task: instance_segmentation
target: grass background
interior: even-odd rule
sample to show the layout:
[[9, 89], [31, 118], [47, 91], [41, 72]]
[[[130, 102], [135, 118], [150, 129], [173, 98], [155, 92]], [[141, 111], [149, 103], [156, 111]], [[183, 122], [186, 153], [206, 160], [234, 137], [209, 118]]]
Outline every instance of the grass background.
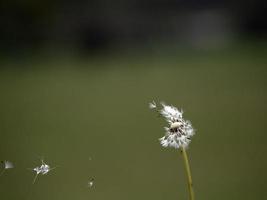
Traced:
[[[264, 46], [255, 45], [239, 46], [217, 51], [186, 51], [172, 50], [116, 55], [91, 59], [63, 57], [50, 59], [43, 57], [33, 57], [3, 61], [0, 73], [0, 159], [14, 162], [15, 168], [6, 172], [0, 179], [0, 189], [1, 199], [62, 199], [66, 200], [81, 199], [151, 199], [155, 200], [168, 199], [187, 199], [187, 189], [183, 163], [180, 153], [173, 149], [162, 149], [157, 139], [163, 136], [165, 122], [148, 109], [148, 102], [155, 100], [175, 105], [185, 111], [184, 117], [191, 120], [196, 132], [188, 151], [195, 187], [196, 199], [218, 199], [237, 200], [263, 199], [267, 196], [266, 187], [266, 170], [267, 166], [266, 153], [266, 120], [267, 52]], [[32, 185], [34, 173], [26, 169], [40, 165], [39, 156], [43, 156], [49, 165], [59, 167], [47, 175], [39, 177], [34, 185]], [[87, 182], [92, 176], [96, 179], [93, 188], [87, 188]]]

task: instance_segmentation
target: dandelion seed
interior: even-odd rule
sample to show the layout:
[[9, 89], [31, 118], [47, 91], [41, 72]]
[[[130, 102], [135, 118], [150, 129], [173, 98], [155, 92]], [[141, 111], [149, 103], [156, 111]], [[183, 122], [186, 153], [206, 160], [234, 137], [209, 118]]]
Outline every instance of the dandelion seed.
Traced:
[[150, 103], [149, 104], [149, 108], [151, 109], [155, 109], [157, 107], [155, 102], [154, 101]]
[[[167, 105], [165, 103], [161, 103], [162, 109], [159, 110], [159, 112], [165, 119], [168, 123], [169, 125], [168, 127], [164, 127], [165, 131], [165, 136], [159, 139], [162, 146], [165, 147], [173, 147], [177, 149], [182, 148], [180, 147], [187, 148], [191, 140], [191, 138], [195, 133], [190, 121], [183, 119], [183, 110], [179, 111], [176, 107]], [[154, 101], [152, 105], [156, 105]]]
[[50, 171], [56, 168], [56, 167], [51, 168], [51, 167], [42, 160], [41, 161], [41, 165], [40, 167], [38, 166], [30, 170], [36, 171], [35, 172], [36, 174], [33, 180], [33, 184], [34, 184], [37, 178], [37, 177], [39, 174], [44, 175], [48, 173]]
[[91, 178], [88, 182], [88, 186], [89, 188], [93, 187], [94, 183], [94, 178]]
[[1, 173], [0, 174], [1, 177], [2, 175], [5, 171], [6, 170], [14, 168], [14, 166], [12, 162], [8, 161], [4, 160], [6, 161], [1, 161], [1, 162], [3, 165], [3, 169]]
[[[188, 157], [186, 152], [186, 148], [187, 148], [191, 140], [191, 138], [195, 133], [190, 121], [183, 119], [183, 110], [179, 111], [176, 107], [167, 105], [165, 103], [161, 103], [162, 109], [158, 110], [157, 110], [165, 119], [168, 123], [168, 127], [164, 127], [165, 131], [165, 136], [159, 139], [162, 146], [165, 147], [173, 147], [176, 149], [180, 149], [184, 161], [186, 172], [188, 184], [189, 194], [190, 200], [194, 200], [194, 195], [192, 178]], [[148, 105], [151, 109], [155, 108], [155, 102], [154, 102]]]

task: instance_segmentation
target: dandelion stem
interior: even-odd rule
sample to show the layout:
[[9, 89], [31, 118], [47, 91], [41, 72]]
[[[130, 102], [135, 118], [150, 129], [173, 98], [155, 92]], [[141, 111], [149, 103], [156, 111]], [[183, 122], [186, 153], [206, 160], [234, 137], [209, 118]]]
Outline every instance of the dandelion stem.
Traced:
[[32, 184], [34, 184], [37, 178], [38, 174], [36, 174], [33, 180]]
[[190, 200], [194, 200], [195, 199], [194, 197], [193, 184], [192, 179], [191, 172], [190, 168], [187, 154], [185, 148], [181, 148], [181, 152], [184, 160], [185, 170], [186, 168], [186, 173], [188, 181], [188, 186], [190, 198]]

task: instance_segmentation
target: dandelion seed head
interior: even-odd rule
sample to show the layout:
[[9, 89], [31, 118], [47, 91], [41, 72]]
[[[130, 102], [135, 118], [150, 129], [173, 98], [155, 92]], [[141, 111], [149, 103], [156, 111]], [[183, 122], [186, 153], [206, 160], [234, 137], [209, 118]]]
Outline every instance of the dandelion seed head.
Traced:
[[165, 103], [161, 103], [162, 107], [162, 108], [159, 112], [165, 119], [168, 123], [169, 125], [168, 127], [164, 127], [165, 131], [165, 136], [159, 139], [160, 142], [163, 147], [172, 147], [178, 149], [182, 147], [184, 148], [188, 147], [189, 144], [191, 140], [191, 138], [195, 133], [190, 121], [184, 119], [183, 116], [183, 111], [178, 110], [177, 108], [173, 106], [167, 105]]

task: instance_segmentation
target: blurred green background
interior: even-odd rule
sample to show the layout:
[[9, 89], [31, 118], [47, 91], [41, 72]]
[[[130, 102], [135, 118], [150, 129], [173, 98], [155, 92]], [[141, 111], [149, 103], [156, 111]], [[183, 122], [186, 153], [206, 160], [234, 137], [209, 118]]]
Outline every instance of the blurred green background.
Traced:
[[[196, 199], [228, 199], [237, 200], [263, 199], [267, 196], [266, 187], [266, 139], [267, 139], [265, 127], [267, 106], [266, 79], [267, 49], [265, 43], [252, 43], [240, 44], [223, 49], [202, 51], [161, 48], [157, 51], [127, 52], [89, 59], [85, 57], [44, 57], [34, 56], [19, 60], [5, 59], [1, 61], [0, 82], [0, 159], [13, 161], [16, 167], [7, 171], [0, 178], [0, 189], [1, 199], [48, 199], [52, 200], [95, 199], [152, 199], [156, 200], [169, 199], [187, 199], [188, 195], [184, 168], [179, 150], [161, 148], [158, 139], [164, 135], [163, 127], [166, 123], [147, 107], [152, 100], [163, 101], [183, 109], [185, 118], [191, 120], [196, 131], [188, 150], [195, 188]], [[27, 169], [40, 165], [39, 156], [43, 156], [49, 166], [60, 166], [44, 176], [39, 176], [35, 184], [32, 184], [34, 173]], [[93, 188], [87, 188], [87, 182], [92, 177], [96, 178]]]

